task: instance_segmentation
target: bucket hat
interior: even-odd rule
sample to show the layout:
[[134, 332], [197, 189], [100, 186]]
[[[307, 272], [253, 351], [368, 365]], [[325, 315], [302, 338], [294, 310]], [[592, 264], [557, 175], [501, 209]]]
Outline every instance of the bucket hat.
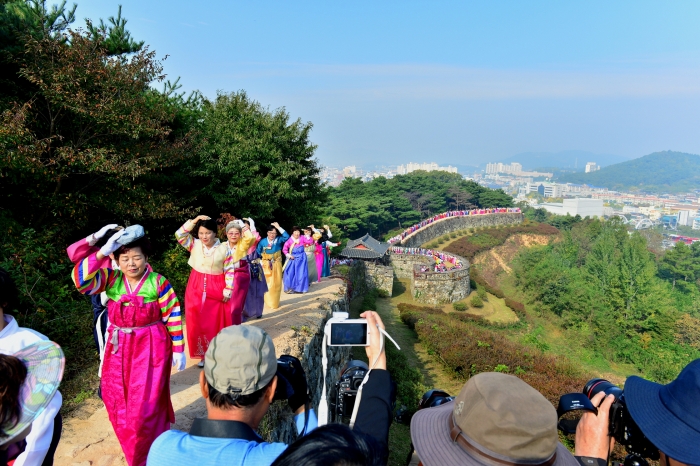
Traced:
[[625, 382], [624, 393], [626, 404], [630, 414], [645, 436], [661, 451], [675, 460], [691, 465], [700, 465], [700, 404], [700, 359], [696, 359], [686, 366], [675, 380], [666, 385], [651, 382], [636, 376], [629, 377]]
[[27, 369], [27, 375], [20, 392], [20, 401], [22, 409], [19, 422], [13, 427], [4, 431], [8, 436], [0, 440], [0, 445], [12, 443], [14, 438], [20, 434], [40, 415], [50, 402], [57, 390], [64, 372], [65, 360], [63, 352], [59, 345], [50, 341], [41, 341], [26, 347], [12, 355], [22, 361]]
[[517, 377], [494, 372], [477, 374], [468, 381], [454, 400], [436, 407], [420, 410], [412, 418], [410, 430], [413, 445], [424, 466], [480, 465], [497, 466], [577, 466], [578, 462], [573, 456], [558, 440], [556, 411], [550, 402], [536, 390]]

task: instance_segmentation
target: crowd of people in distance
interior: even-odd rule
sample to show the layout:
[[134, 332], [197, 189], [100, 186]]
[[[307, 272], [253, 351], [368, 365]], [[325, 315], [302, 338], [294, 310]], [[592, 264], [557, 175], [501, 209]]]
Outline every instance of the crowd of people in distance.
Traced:
[[[239, 324], [261, 316], [264, 305], [279, 307], [281, 291], [304, 293], [331, 270], [327, 247], [332, 246], [330, 229], [293, 228], [291, 235], [274, 222], [262, 239], [252, 219], [235, 219], [224, 225], [225, 243], [217, 237], [218, 223], [202, 215], [179, 227], [174, 237], [189, 253], [191, 272], [185, 293], [186, 333], [179, 300], [168, 280], [150, 267], [151, 245], [142, 227], [109, 225], [69, 246], [67, 252], [74, 264], [72, 278], [77, 289], [92, 299], [96, 344], [100, 350], [101, 397], [128, 466], [169, 466], [180, 462], [204, 465], [334, 465], [355, 466], [387, 464], [389, 452], [389, 428], [393, 419], [395, 390], [386, 361], [383, 321], [375, 311], [364, 311], [370, 336], [365, 351], [372, 364], [361, 383], [353, 425], [324, 424], [325, 416], [316, 416], [302, 362], [290, 355], [277, 355], [271, 336], [258, 326]], [[601, 392], [590, 398], [596, 409], [583, 414], [576, 431], [575, 452], [571, 453], [559, 440], [556, 410], [546, 398], [517, 376], [489, 371], [471, 377], [454, 399], [447, 397], [435, 405], [423, 403], [410, 421], [410, 435], [418, 461], [425, 466], [464, 465], [605, 466], [615, 441], [609, 436], [611, 406], [616, 397]], [[66, 360], [60, 347], [35, 331], [19, 326], [11, 313], [17, 308], [18, 292], [9, 274], [0, 268], [0, 466], [52, 466], [62, 427], [60, 383]], [[630, 418], [659, 452], [661, 466], [700, 465], [700, 358], [687, 365], [673, 382], [663, 385], [632, 376], [625, 383], [624, 399]], [[200, 360], [199, 384], [208, 417], [196, 420], [188, 433], [170, 429], [175, 417], [170, 392], [171, 366], [180, 372], [186, 367], [185, 340], [192, 360]], [[287, 400], [298, 437], [293, 444], [264, 442], [257, 430], [274, 400]], [[393, 247], [392, 254], [426, 254], [435, 260], [434, 270], [447, 270], [446, 262], [460, 268], [460, 261], [440, 251]]]
[[485, 209], [480, 209], [462, 210], [450, 211], [439, 214], [413, 225], [405, 230], [400, 234], [393, 237], [388, 240], [389, 244], [394, 244], [400, 242], [416, 231], [434, 222], [448, 218], [490, 214], [505, 213], [521, 213], [520, 208], [489, 208]]
[[[460, 269], [464, 267], [463, 263], [458, 257], [442, 251], [422, 248], [407, 248], [395, 246], [388, 248], [392, 255], [420, 255], [432, 258], [435, 262], [429, 269], [426, 265], [425, 269], [421, 268], [421, 272], [432, 272], [443, 273], [455, 269]], [[450, 263], [450, 268], [445, 264]]]

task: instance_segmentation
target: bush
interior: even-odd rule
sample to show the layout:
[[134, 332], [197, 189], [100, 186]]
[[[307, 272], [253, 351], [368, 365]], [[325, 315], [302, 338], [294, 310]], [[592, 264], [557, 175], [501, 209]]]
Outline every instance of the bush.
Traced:
[[453, 239], [457, 237], [457, 233], [455, 232], [453, 232], [449, 234], [449, 236], [452, 240]]
[[466, 303], [462, 302], [456, 302], [454, 303], [453, 304], [453, 309], [457, 311], [465, 311], [468, 309], [468, 305]]
[[484, 307], [483, 306], [484, 304], [481, 298], [477, 295], [473, 295], [470, 301], [471, 306], [478, 308]]
[[487, 300], [487, 294], [484, 288], [479, 288], [475, 291], [477, 292], [477, 296], [483, 301]]
[[524, 304], [506, 297], [505, 300], [505, 305], [513, 311], [518, 317], [522, 319], [527, 318], [527, 315]]
[[381, 298], [386, 298], [390, 297], [389, 293], [386, 290], [382, 289], [377, 289], [377, 296]]
[[433, 308], [399, 304], [401, 320], [415, 330], [421, 342], [436, 354], [447, 368], [464, 380], [478, 373], [498, 370], [511, 373], [522, 379], [540, 392], [556, 407], [561, 394], [580, 391], [582, 386], [590, 379], [589, 375], [580, 373], [578, 369], [566, 359], [543, 354], [537, 350], [511, 341], [504, 335], [493, 330], [474, 324], [480, 320], [466, 314], [446, 314]]

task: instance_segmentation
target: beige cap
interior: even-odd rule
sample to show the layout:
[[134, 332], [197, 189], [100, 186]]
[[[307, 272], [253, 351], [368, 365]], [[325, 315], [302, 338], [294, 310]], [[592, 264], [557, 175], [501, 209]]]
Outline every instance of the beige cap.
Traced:
[[536, 390], [517, 377], [500, 373], [481, 373], [469, 379], [455, 399], [451, 402], [439, 406], [418, 411], [412, 419], [410, 432], [414, 446], [424, 465], [429, 466], [474, 465], [501, 465], [560, 466], [578, 464], [575, 459], [558, 440], [556, 411], [550, 402]]
[[277, 360], [274, 345], [269, 335], [263, 330], [257, 327], [248, 325], [235, 325], [224, 328], [211, 342], [205, 355], [204, 366], [204, 374], [209, 384], [219, 392], [234, 396], [247, 395], [265, 387], [277, 373]]

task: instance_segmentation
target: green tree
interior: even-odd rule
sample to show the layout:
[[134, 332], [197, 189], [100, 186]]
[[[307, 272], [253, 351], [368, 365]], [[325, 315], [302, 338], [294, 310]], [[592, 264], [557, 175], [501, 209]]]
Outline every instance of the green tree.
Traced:
[[679, 240], [673, 248], [669, 249], [663, 257], [660, 264], [659, 269], [661, 276], [668, 279], [672, 282], [672, 289], [675, 289], [677, 282], [685, 291], [689, 286], [693, 286], [698, 270], [697, 252], [700, 251], [700, 248], [696, 247], [692, 249], [683, 242]]
[[321, 215], [320, 205], [325, 202], [326, 194], [318, 179], [319, 168], [314, 157], [316, 146], [310, 142], [311, 122], [304, 123], [300, 120], [290, 121], [290, 116], [283, 108], [270, 111], [241, 91], [228, 94], [220, 93], [214, 101], [204, 100], [197, 155], [192, 164], [193, 185], [199, 202], [208, 209], [218, 209], [231, 212], [240, 217], [253, 216], [258, 219], [275, 220], [290, 227], [293, 222], [312, 223]]
[[22, 224], [39, 226], [69, 222], [60, 230], [67, 234], [86, 226], [90, 218], [96, 223], [117, 218], [146, 220], [181, 216], [183, 212], [172, 185], [161, 191], [153, 190], [151, 177], [178, 164], [186, 157], [189, 147], [187, 135], [173, 133], [176, 112], [170, 97], [153, 90], [150, 86], [164, 78], [162, 65], [151, 51], [142, 50], [128, 57], [113, 58], [106, 45], [107, 31], [97, 38], [69, 30], [62, 39], [50, 36], [41, 38], [27, 36], [17, 78], [36, 90], [26, 101], [14, 100], [11, 107], [3, 112], [0, 124], [0, 172], [7, 184], [0, 207], [9, 210]]

